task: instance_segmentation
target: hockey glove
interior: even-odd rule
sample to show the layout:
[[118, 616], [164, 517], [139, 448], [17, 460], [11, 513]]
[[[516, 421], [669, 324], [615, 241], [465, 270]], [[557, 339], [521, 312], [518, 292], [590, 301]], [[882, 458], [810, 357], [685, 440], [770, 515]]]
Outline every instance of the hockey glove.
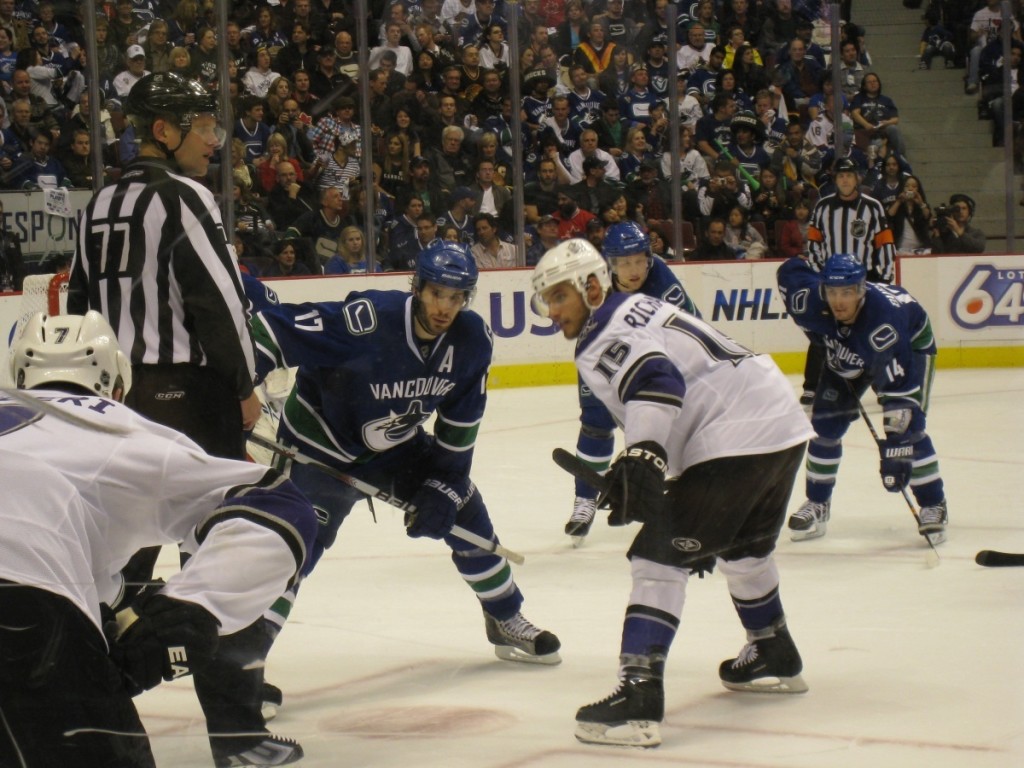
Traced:
[[643, 441], [628, 447], [612, 466], [609, 472], [609, 487], [607, 499], [611, 512], [608, 518], [609, 525], [620, 526], [635, 521], [645, 522], [655, 519], [663, 509], [665, 488], [665, 475], [667, 468], [666, 451], [654, 441]]
[[117, 616], [120, 633], [111, 648], [111, 656], [121, 669], [129, 693], [134, 696], [159, 684], [161, 680], [172, 680], [189, 674], [212, 657], [217, 648], [219, 621], [208, 611], [197, 604], [171, 598], [158, 592], [143, 592], [130, 607], [119, 612]]
[[436, 478], [428, 478], [423, 483], [411, 501], [415, 511], [406, 514], [406, 523], [407, 535], [414, 538], [425, 537], [440, 539], [450, 532], [456, 521], [457, 513], [469, 498], [475, 489], [471, 482], [454, 482], [449, 482]]
[[881, 457], [880, 472], [883, 485], [887, 491], [895, 493], [901, 492], [909, 484], [912, 466], [913, 450], [911, 427], [914, 415], [912, 410], [908, 408], [886, 409], [883, 418], [883, 426], [886, 438], [878, 443]]

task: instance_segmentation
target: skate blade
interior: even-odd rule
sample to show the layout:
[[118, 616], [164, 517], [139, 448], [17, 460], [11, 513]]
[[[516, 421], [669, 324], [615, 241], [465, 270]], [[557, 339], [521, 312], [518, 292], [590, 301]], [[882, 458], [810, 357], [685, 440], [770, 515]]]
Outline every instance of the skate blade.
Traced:
[[580, 548], [583, 544], [586, 538], [586, 534], [571, 535], [572, 547], [575, 549]]
[[575, 736], [577, 740], [586, 743], [645, 748], [658, 747], [661, 743], [660, 729], [658, 721], [642, 720], [636, 720], [615, 724], [611, 724], [587, 722], [576, 722]]
[[556, 665], [560, 663], [561, 659], [558, 652], [542, 655], [533, 655], [513, 646], [497, 645], [494, 648], [495, 655], [501, 660], [525, 663], [548, 665]]
[[808, 692], [808, 687], [800, 674], [792, 677], [767, 677], [751, 681], [747, 683], [733, 683], [722, 680], [723, 686], [729, 690], [743, 692], [786, 694], [796, 694]]
[[790, 529], [790, 540], [796, 542], [823, 537], [826, 533], [827, 529], [827, 525], [823, 523], [818, 523], [813, 529], [801, 530], [796, 530]]
[[947, 532], [944, 530], [937, 530], [929, 532], [922, 532], [922, 535], [934, 546], [945, 543], [947, 539]]

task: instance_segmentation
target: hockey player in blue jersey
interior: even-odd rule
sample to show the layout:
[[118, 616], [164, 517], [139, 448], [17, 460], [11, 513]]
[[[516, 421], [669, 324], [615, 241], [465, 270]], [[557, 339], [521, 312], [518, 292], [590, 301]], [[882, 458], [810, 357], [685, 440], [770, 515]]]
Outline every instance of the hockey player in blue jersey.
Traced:
[[[523, 600], [506, 559], [449, 535], [455, 523], [487, 539], [497, 541], [483, 498], [470, 478], [474, 443], [485, 408], [487, 376], [494, 342], [484, 319], [468, 309], [479, 276], [473, 258], [462, 244], [436, 240], [419, 254], [412, 291], [353, 291], [344, 301], [283, 305], [260, 312], [251, 321], [257, 346], [259, 375], [281, 367], [298, 367], [295, 385], [283, 408], [278, 440], [304, 455], [414, 503], [416, 512], [406, 520], [408, 536], [442, 539], [449, 545], [457, 571], [476, 593], [483, 609], [487, 636], [500, 659], [548, 664], [559, 663], [557, 636], [534, 626], [520, 612]], [[314, 562], [333, 543], [340, 524], [363, 495], [310, 465], [296, 462], [290, 466], [290, 476], [324, 516], [312, 557]], [[433, 436], [422, 425], [436, 412]]]
[[789, 315], [808, 336], [825, 344], [827, 359], [812, 402], [812, 423], [817, 434], [809, 445], [806, 466], [807, 501], [788, 520], [794, 541], [824, 536], [830, 516], [830, 502], [842, 454], [842, 437], [858, 415], [857, 401], [870, 386], [884, 410], [884, 439], [880, 443], [882, 484], [890, 492], [902, 492], [908, 485], [920, 505], [919, 532], [934, 544], [946, 540], [947, 508], [936, 453], [926, 430], [926, 416], [934, 368], [936, 348], [927, 312], [904, 288], [866, 282], [866, 268], [851, 254], [834, 254], [828, 259], [819, 275], [801, 258], [788, 259], [778, 270], [778, 284]]
[[666, 661], [681, 623], [689, 577], [718, 568], [725, 577], [731, 599], [748, 641], [737, 656], [721, 662], [717, 674], [728, 690], [796, 694], [806, 691], [800, 655], [788, 628], [780, 594], [779, 572], [773, 554], [807, 441], [814, 434], [787, 380], [770, 358], [747, 350], [696, 317], [652, 296], [610, 292], [611, 280], [602, 256], [587, 242], [576, 238], [547, 251], [532, 275], [535, 310], [550, 317], [567, 339], [575, 339], [575, 363], [582, 380], [623, 427], [626, 449], [607, 474], [608, 524], [643, 523], [627, 552], [633, 583], [623, 623], [619, 659], [619, 687], [608, 697], [580, 708], [576, 715], [576, 738], [587, 743], [652, 747], [659, 744], [665, 701], [663, 682]]
[[[609, 265], [615, 291], [627, 293], [638, 293], [659, 298], [700, 318], [700, 313], [679, 280], [664, 261], [653, 255], [648, 234], [632, 221], [614, 224], [608, 228], [603, 241], [602, 248]], [[601, 473], [608, 468], [613, 454], [615, 424], [607, 410], [580, 380], [579, 384], [580, 416], [581, 425], [575, 455]], [[578, 478], [575, 484], [575, 496], [572, 514], [565, 527], [565, 533], [572, 537], [574, 546], [580, 547], [591, 526], [596, 512], [597, 490]]]

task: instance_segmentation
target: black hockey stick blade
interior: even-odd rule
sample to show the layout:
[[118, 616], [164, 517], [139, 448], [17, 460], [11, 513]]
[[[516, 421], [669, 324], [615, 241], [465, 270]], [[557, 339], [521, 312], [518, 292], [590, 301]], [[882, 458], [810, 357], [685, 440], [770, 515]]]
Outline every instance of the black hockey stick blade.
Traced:
[[609, 483], [607, 478], [593, 469], [574, 454], [561, 448], [555, 448], [552, 453], [552, 459], [558, 466], [576, 478], [583, 481], [597, 489], [601, 495], [607, 494]]
[[1024, 554], [1020, 553], [1008, 553], [991, 550], [982, 550], [976, 554], [975, 561], [978, 565], [988, 567], [1001, 567], [1024, 566]]

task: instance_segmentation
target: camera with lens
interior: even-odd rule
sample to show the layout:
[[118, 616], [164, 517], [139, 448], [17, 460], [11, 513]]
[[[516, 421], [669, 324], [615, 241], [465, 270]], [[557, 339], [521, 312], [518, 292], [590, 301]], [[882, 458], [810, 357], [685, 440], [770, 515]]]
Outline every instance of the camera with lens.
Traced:
[[947, 204], [940, 204], [935, 207], [933, 211], [935, 218], [935, 228], [941, 232], [947, 231], [949, 226], [946, 219], [953, 216], [953, 210], [951, 206]]

